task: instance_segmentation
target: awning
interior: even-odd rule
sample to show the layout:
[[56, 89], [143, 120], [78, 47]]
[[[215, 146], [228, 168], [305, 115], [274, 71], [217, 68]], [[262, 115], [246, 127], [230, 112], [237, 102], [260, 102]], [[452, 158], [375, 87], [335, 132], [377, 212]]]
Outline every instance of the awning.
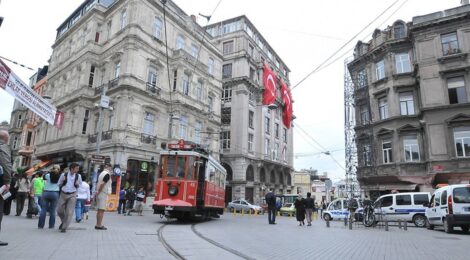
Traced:
[[25, 172], [28, 176], [32, 175], [34, 172], [39, 170], [45, 167], [52, 161], [48, 160], [45, 160], [47, 161], [42, 161], [39, 163], [38, 163], [29, 169]]

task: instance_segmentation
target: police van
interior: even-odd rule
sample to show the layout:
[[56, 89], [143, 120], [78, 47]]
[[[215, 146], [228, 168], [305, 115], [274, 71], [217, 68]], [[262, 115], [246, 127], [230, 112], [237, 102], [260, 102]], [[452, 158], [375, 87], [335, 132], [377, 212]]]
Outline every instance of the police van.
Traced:
[[425, 213], [426, 209], [425, 205], [428, 203], [431, 196], [429, 192], [411, 192], [409, 193], [399, 193], [383, 195], [376, 200], [374, 204], [374, 210], [376, 217], [376, 220], [380, 221], [377, 217], [382, 218], [381, 221], [400, 221], [413, 222], [416, 227], [424, 227], [426, 224], [426, 220]]
[[426, 216], [427, 220], [426, 224], [428, 229], [434, 229], [435, 226], [443, 226], [446, 233], [451, 233], [456, 226], [460, 227], [464, 232], [468, 232], [470, 227], [470, 184], [459, 184], [457, 185], [450, 185], [439, 188], [435, 191], [431, 198], [428, 208], [426, 208]]
[[[346, 198], [338, 198], [340, 199], [336, 199], [331, 202], [323, 213], [323, 219], [325, 219], [325, 221], [335, 220], [347, 218], [349, 217], [348, 203], [348, 199]], [[361, 208], [361, 204], [359, 200], [358, 199], [354, 199], [355, 203], [357, 203], [354, 208]]]

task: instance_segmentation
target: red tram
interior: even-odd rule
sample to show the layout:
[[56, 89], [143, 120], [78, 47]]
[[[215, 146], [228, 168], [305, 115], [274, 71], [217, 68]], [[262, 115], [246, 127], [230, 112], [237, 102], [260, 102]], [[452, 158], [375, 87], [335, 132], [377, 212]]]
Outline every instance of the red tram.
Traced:
[[155, 197], [153, 205], [154, 214], [161, 214], [171, 218], [176, 218], [179, 220], [187, 219], [193, 216], [201, 216], [204, 218], [213, 217], [217, 217], [223, 213], [224, 207], [225, 191], [226, 173], [224, 167], [204, 150], [199, 148], [193, 143], [187, 142], [181, 140], [175, 144], [168, 144], [168, 150], [160, 151], [159, 177], [156, 184]]

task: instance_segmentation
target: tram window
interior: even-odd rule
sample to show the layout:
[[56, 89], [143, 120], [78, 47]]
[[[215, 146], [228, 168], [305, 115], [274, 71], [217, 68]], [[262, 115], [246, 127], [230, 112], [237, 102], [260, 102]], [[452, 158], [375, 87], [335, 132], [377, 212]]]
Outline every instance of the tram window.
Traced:
[[164, 165], [166, 164], [167, 158], [168, 157], [162, 157], [161, 159], [161, 163], [158, 168], [159, 173], [157, 174], [159, 174], [158, 177], [161, 178], [163, 177]]
[[215, 173], [215, 179], [216, 177], [215, 183], [217, 186], [220, 185], [220, 174], [217, 170]]
[[189, 156], [188, 159], [188, 170], [187, 174], [186, 179], [191, 180], [195, 179], [193, 174], [196, 169], [194, 161], [194, 157], [193, 156]]
[[182, 156], [178, 156], [177, 163], [177, 170], [176, 177], [183, 178], [185, 177], [185, 167], [186, 157]]
[[167, 177], [174, 177], [175, 168], [176, 160], [176, 156], [168, 156], [167, 161]]

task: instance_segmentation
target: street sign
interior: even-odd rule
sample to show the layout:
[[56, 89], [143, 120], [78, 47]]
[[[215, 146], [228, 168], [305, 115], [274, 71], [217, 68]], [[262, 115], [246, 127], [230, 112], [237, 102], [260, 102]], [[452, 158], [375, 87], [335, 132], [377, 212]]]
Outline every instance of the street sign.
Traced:
[[109, 108], [109, 100], [110, 102], [109, 96], [102, 95], [101, 98], [100, 102], [100, 106], [103, 108]]

